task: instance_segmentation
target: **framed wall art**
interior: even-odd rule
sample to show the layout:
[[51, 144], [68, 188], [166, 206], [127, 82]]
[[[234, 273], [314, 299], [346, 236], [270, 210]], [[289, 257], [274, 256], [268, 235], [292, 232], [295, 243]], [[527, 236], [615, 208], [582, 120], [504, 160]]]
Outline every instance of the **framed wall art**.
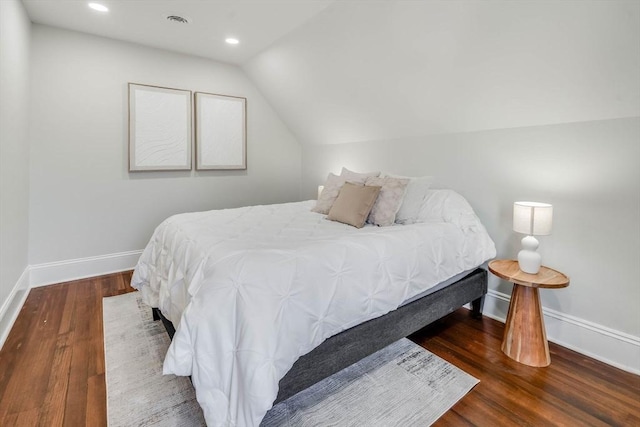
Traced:
[[226, 170], [247, 168], [246, 155], [246, 98], [240, 97], [195, 92], [196, 156], [196, 170], [212, 170], [221, 169]]
[[191, 91], [129, 83], [129, 171], [190, 170], [192, 166], [192, 134]]

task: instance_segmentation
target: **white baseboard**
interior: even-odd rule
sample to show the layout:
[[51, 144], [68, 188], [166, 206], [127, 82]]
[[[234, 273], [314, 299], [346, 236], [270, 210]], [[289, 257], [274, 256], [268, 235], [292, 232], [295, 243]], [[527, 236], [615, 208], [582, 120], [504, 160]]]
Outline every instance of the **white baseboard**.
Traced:
[[[544, 319], [548, 340], [562, 346], [621, 369], [636, 374], [640, 374], [640, 338], [635, 336], [611, 329], [604, 326], [550, 309], [543, 308]], [[483, 314], [498, 321], [505, 322], [508, 311], [510, 296], [490, 289], [485, 300]]]
[[111, 254], [40, 264], [30, 266], [30, 283], [31, 287], [36, 287], [102, 275], [133, 269], [135, 266], [142, 252], [141, 250]]
[[0, 347], [1, 349], [26, 299], [30, 288], [65, 282], [80, 279], [129, 270], [134, 268], [143, 250], [138, 250], [113, 254], [54, 262], [27, 266], [9, 295], [0, 309]]
[[0, 308], [0, 349], [2, 348], [17, 317], [26, 299], [30, 285], [30, 268], [27, 266], [21, 275], [5, 301]]

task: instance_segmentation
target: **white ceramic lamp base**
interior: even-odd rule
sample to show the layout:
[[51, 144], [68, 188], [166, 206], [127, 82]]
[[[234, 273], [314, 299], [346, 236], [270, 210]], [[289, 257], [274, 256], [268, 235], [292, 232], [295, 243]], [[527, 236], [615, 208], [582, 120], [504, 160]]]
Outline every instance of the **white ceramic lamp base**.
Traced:
[[518, 261], [520, 270], [526, 273], [532, 274], [536, 274], [539, 272], [541, 265], [541, 255], [537, 251], [539, 244], [538, 240], [532, 236], [526, 236], [521, 241], [523, 249], [518, 254]]

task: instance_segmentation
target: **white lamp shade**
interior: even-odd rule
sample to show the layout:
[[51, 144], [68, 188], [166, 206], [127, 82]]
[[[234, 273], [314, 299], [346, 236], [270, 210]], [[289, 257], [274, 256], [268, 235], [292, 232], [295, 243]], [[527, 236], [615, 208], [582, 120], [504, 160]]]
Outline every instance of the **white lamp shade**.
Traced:
[[551, 234], [552, 225], [553, 207], [551, 204], [535, 202], [515, 202], [513, 209], [513, 230], [527, 235], [547, 235]]

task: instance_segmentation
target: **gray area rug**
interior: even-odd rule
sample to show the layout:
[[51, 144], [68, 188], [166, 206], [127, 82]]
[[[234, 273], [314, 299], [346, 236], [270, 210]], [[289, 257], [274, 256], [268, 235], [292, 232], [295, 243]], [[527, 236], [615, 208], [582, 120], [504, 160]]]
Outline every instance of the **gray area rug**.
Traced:
[[[261, 427], [288, 426], [423, 426], [431, 424], [449, 409], [480, 381], [408, 340], [403, 339], [341, 371], [273, 407], [262, 422]], [[137, 292], [103, 299], [108, 420], [109, 426], [205, 426], [204, 420], [189, 378], [162, 375], [163, 359], [170, 342], [161, 322], [152, 320], [151, 309], [143, 303]]]
[[205, 426], [204, 418], [189, 378], [170, 375], [162, 376], [162, 369], [165, 354], [170, 344], [170, 340], [161, 321], [153, 322], [151, 308], [142, 302], [139, 292], [112, 297], [103, 298], [103, 314], [105, 345], [105, 364], [107, 395], [107, 411], [108, 425], [112, 427], [131, 426]]

